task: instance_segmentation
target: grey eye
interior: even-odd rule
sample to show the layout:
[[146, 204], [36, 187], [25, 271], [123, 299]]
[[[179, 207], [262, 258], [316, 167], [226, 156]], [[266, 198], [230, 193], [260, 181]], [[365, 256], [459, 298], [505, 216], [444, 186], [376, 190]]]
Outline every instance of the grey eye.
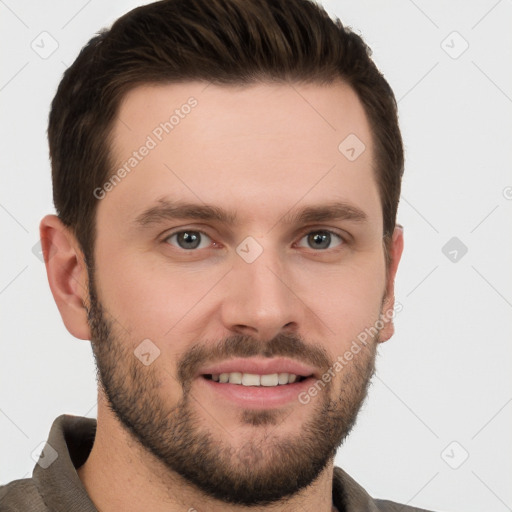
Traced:
[[[317, 231], [314, 231], [310, 233], [303, 237], [299, 243], [299, 246], [322, 250], [332, 248], [330, 243], [337, 241], [336, 247], [337, 246], [344, 242], [341, 237], [335, 233], [325, 230], [321, 230]], [[306, 245], [301, 244], [302, 240], [306, 240]]]
[[199, 249], [208, 247], [211, 241], [209, 237], [205, 234], [199, 231], [189, 230], [184, 230], [171, 235], [167, 238], [167, 242], [180, 248], [180, 249], [189, 250]]

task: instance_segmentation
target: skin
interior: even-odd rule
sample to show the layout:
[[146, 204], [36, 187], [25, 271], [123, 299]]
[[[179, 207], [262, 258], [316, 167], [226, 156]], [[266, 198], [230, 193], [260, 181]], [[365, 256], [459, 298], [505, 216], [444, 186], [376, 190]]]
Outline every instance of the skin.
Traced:
[[[383, 244], [382, 214], [373, 161], [373, 144], [364, 110], [354, 91], [346, 85], [262, 84], [240, 87], [216, 86], [193, 82], [161, 86], [141, 85], [126, 95], [113, 128], [113, 154], [120, 167], [155, 128], [193, 95], [199, 104], [98, 204], [94, 280], [96, 292], [118, 341], [125, 350], [118, 364], [126, 370], [129, 356], [143, 339], [153, 340], [161, 355], [148, 368], [157, 381], [156, 398], [163, 407], [172, 408], [184, 397], [177, 373], [179, 361], [198, 343], [208, 347], [233, 335], [244, 335], [262, 346], [282, 334], [300, 336], [307, 346], [322, 352], [331, 362], [346, 352], [357, 335], [375, 324], [380, 314], [393, 308], [395, 275], [403, 247], [402, 229], [396, 227], [390, 246], [391, 264], [386, 268]], [[249, 509], [210, 498], [163, 464], [159, 458], [143, 448], [112, 411], [101, 385], [98, 394], [98, 429], [91, 455], [77, 472], [93, 501], [101, 511], [126, 510], [183, 511], [192, 508], [217, 512]], [[238, 454], [251, 442], [264, 447], [269, 432], [276, 443], [299, 439], [305, 425], [318, 415], [322, 401], [348, 393], [356, 405], [366, 383], [355, 379], [357, 363], [371, 363], [372, 351], [365, 350], [336, 375], [324, 395], [304, 406], [297, 399], [272, 410], [272, 421], [256, 425], [247, 421], [240, 406], [211, 394], [196, 378], [189, 384], [197, 429], [211, 432], [218, 446], [229, 446]], [[87, 268], [75, 237], [54, 215], [45, 216], [40, 225], [50, 287], [66, 327], [73, 336], [86, 340], [93, 338], [87, 312], [90, 307]], [[135, 218], [164, 197], [219, 207], [237, 213], [237, 224], [182, 218], [137, 227]], [[272, 504], [251, 507], [251, 511], [331, 511], [333, 461], [332, 457], [309, 487]], [[322, 206], [339, 200], [364, 212], [365, 221], [340, 219], [302, 224], [284, 224], [283, 217], [307, 206]], [[170, 235], [181, 229], [200, 231], [207, 235], [199, 249], [184, 251]], [[337, 148], [349, 134], [356, 134], [367, 148], [355, 161], [349, 161]], [[254, 262], [246, 263], [235, 250], [248, 235], [254, 238], [264, 250]], [[330, 248], [322, 250], [309, 246], [307, 234], [321, 230], [339, 234], [345, 241], [333, 236]], [[387, 320], [371, 347], [392, 337], [392, 320]], [[266, 452], [261, 460], [246, 460], [256, 471], [272, 463]], [[320, 377], [326, 368], [316, 368]], [[298, 352], [295, 359], [305, 361]]]

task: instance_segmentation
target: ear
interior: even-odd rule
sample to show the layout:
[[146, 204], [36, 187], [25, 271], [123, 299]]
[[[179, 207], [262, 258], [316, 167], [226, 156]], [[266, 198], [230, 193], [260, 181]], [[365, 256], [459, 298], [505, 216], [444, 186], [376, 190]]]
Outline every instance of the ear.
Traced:
[[393, 233], [389, 251], [390, 262], [387, 271], [387, 283], [385, 296], [383, 301], [382, 314], [382, 320], [385, 324], [379, 334], [379, 342], [384, 342], [391, 338], [394, 333], [394, 325], [393, 321], [395, 304], [394, 287], [395, 278], [399, 263], [403, 250], [404, 243], [403, 234], [403, 227], [397, 224]]
[[87, 270], [84, 257], [78, 242], [70, 229], [66, 227], [56, 215], [46, 215], [40, 223], [40, 237], [49, 284], [55, 301], [67, 330], [75, 337], [81, 339], [90, 339], [90, 332], [87, 319], [87, 312], [85, 306], [89, 300]]

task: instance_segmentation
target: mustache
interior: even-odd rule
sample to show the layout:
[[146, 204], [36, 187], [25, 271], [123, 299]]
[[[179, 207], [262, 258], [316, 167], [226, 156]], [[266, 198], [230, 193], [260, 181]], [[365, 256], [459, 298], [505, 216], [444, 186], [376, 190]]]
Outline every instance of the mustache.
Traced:
[[237, 357], [244, 357], [259, 356], [268, 358], [277, 357], [288, 357], [313, 366], [325, 372], [330, 366], [330, 359], [326, 350], [321, 347], [308, 344], [299, 336], [295, 334], [282, 333], [267, 342], [245, 335], [232, 335], [217, 343], [203, 343], [194, 345], [180, 360], [177, 373], [178, 379], [183, 386], [192, 381], [200, 368], [208, 363], [216, 362]]

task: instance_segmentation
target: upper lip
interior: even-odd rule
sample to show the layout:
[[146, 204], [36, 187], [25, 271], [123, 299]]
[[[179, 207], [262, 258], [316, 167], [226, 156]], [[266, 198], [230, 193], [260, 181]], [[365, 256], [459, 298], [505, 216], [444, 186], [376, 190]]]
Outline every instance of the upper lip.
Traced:
[[295, 374], [296, 376], [308, 377], [314, 374], [315, 368], [301, 362], [287, 358], [270, 358], [253, 357], [249, 358], [236, 358], [210, 364], [204, 367], [199, 370], [197, 376], [203, 375], [227, 373], [237, 372], [264, 375], [268, 374], [283, 373]]

